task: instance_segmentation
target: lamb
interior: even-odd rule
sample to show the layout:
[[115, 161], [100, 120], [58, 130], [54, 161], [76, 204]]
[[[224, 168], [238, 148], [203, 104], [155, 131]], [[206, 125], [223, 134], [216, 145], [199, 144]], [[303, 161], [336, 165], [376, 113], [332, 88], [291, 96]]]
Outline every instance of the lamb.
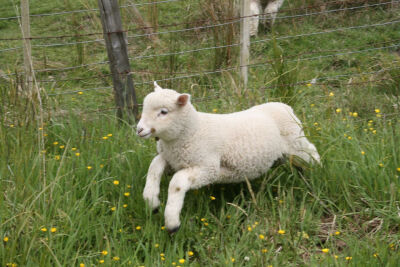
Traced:
[[165, 210], [165, 226], [171, 234], [180, 228], [180, 214], [184, 201], [185, 194], [188, 190], [195, 189], [214, 183], [234, 183], [254, 179], [267, 172], [276, 160], [288, 155], [295, 155], [308, 162], [319, 162], [320, 158], [315, 146], [307, 140], [301, 127], [300, 121], [294, 114], [292, 108], [283, 103], [273, 102], [256, 106], [244, 111], [228, 114], [213, 114], [198, 112], [190, 102], [190, 95], [182, 94], [170, 89], [164, 89], [155, 83], [155, 91], [145, 96], [142, 115], [137, 127], [137, 135], [143, 138], [155, 137], [157, 141], [157, 148], [158, 154], [152, 161], [149, 168], [143, 196], [152, 209], [157, 209], [160, 204], [159, 197], [161, 176], [168, 165], [175, 172], [169, 184], [167, 204]]
[[[269, 24], [272, 25], [274, 24], [277, 14], [277, 13], [284, 2], [284, 0], [250, 0], [250, 26], [249, 33], [250, 31], [250, 36], [256, 36], [258, 32], [259, 20], [259, 16], [256, 15], [260, 14], [264, 14], [270, 21]], [[267, 22], [267, 20], [265, 20], [265, 25]], [[264, 12], [261, 11], [264, 10]]]

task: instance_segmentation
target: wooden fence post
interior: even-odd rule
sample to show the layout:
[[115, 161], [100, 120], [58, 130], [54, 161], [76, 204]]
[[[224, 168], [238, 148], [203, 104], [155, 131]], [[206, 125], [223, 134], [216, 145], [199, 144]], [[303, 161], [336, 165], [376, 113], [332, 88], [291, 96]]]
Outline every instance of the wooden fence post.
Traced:
[[129, 122], [133, 119], [138, 119], [138, 107], [135, 90], [129, 63], [125, 33], [123, 30], [118, 0], [98, 0], [98, 4], [103, 28], [103, 32], [108, 54], [110, 68], [112, 73], [115, 100], [117, 108], [117, 114], [118, 118], [122, 119], [126, 110]]
[[21, 0], [21, 5], [20, 3], [21, 11], [21, 26], [23, 41], [23, 49], [24, 67], [25, 75], [24, 79], [24, 83], [26, 87], [26, 92], [30, 95], [31, 95], [32, 87], [32, 83], [33, 79], [32, 78], [31, 55], [31, 50], [30, 29], [30, 19], [29, 4], [29, 0]]
[[240, 32], [240, 41], [241, 45], [240, 56], [240, 72], [243, 84], [245, 89], [247, 88], [248, 78], [248, 70], [249, 58], [250, 40], [249, 23], [250, 19], [249, 14], [250, 16], [250, 0], [241, 0], [240, 17], [241, 15]]

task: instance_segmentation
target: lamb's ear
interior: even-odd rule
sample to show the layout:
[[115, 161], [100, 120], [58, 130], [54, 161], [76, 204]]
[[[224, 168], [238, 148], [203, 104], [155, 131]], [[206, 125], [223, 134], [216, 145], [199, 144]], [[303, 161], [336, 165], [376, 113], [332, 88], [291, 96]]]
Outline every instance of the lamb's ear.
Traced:
[[157, 92], [163, 90], [157, 83], [158, 82], [154, 81], [154, 91]]
[[177, 101], [177, 105], [179, 105], [181, 107], [185, 106], [189, 101], [190, 103], [190, 95], [188, 94], [182, 94], [178, 97]]

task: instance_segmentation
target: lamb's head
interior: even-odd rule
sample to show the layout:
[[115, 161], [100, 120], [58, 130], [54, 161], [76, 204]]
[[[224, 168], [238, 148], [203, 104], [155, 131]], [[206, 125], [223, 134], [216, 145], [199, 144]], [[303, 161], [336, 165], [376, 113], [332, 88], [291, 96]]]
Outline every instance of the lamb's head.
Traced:
[[137, 134], [141, 137], [145, 138], [154, 137], [166, 140], [171, 140], [177, 138], [182, 131], [187, 127], [185, 125], [188, 120], [188, 116], [194, 109], [190, 102], [190, 95], [186, 94], [182, 94], [170, 89], [163, 89], [154, 81], [155, 90], [146, 96], [143, 103], [143, 110], [141, 118], [137, 126]]

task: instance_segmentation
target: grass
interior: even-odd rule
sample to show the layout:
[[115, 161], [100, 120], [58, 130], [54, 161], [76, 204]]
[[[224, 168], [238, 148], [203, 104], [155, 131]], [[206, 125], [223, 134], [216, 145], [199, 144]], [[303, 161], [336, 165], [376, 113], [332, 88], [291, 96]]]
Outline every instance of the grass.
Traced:
[[[133, 125], [118, 123], [112, 110], [93, 112], [98, 109], [109, 109], [115, 105], [110, 90], [83, 91], [87, 88], [112, 85], [109, 77], [97, 77], [109, 73], [108, 66], [104, 65], [64, 72], [50, 71], [37, 73], [37, 79], [68, 79], [58, 83], [41, 83], [45, 124], [40, 125], [32, 102], [21, 94], [15, 81], [0, 80], [0, 238], [0, 266], [80, 266], [202, 266], [397, 266], [400, 259], [399, 209], [400, 173], [399, 70], [376, 72], [386, 68], [398, 68], [398, 56], [396, 48], [303, 61], [295, 59], [336, 53], [325, 50], [355, 51], [368, 47], [382, 47], [381, 42], [400, 39], [398, 26], [394, 25], [344, 31], [304, 38], [295, 38], [252, 44], [252, 64], [273, 59], [272, 65], [250, 68], [248, 90], [243, 90], [236, 72], [226, 72], [166, 82], [160, 85], [191, 93], [197, 110], [226, 113], [240, 110], [266, 101], [290, 99], [296, 113], [303, 121], [306, 134], [317, 147], [322, 157], [322, 166], [310, 166], [300, 171], [289, 162], [274, 167], [266, 174], [249, 184], [215, 185], [188, 192], [181, 216], [182, 226], [177, 234], [170, 236], [163, 228], [163, 211], [166, 201], [169, 176], [163, 178], [161, 188], [161, 212], [153, 215], [141, 197], [148, 167], [156, 153], [154, 140], [137, 139]], [[379, 23], [396, 19], [396, 11], [389, 8], [372, 8], [367, 12], [343, 12], [294, 20], [278, 20], [271, 34], [261, 34], [253, 40], [366, 24]], [[132, 69], [164, 72], [169, 74], [134, 74], [137, 82], [170, 77], [170, 72], [192, 72], [213, 69], [217, 66], [235, 66], [237, 59], [213, 58], [219, 55], [226, 58], [226, 51], [212, 51], [131, 61]], [[81, 47], [33, 48], [34, 69], [63, 67], [107, 60], [102, 43]], [[187, 50], [215, 45], [218, 40], [208, 38], [219, 34], [210, 30], [182, 33], [179, 37], [161, 34], [158, 43], [148, 39], [133, 39], [129, 46], [131, 56]], [[57, 35], [101, 31], [96, 15], [79, 14], [75, 18], [64, 16], [60, 20], [53, 17], [32, 18], [32, 35]], [[208, 11], [195, 8], [201, 6], [198, 1], [187, 1], [184, 6], [177, 3], [161, 4], [155, 9], [140, 8], [142, 14], [161, 31], [160, 25], [176, 23], [176, 11], [182, 14], [181, 22], [207, 18]], [[72, 9], [96, 7], [96, 1], [31, 1], [32, 14], [62, 10], [64, 5]], [[15, 52], [0, 54], [0, 70], [6, 73], [21, 70], [22, 54]], [[19, 30], [15, 21], [1, 21], [0, 26], [1, 36], [18, 36]], [[286, 1], [284, 8], [320, 4], [322, 1]], [[13, 2], [6, 2], [0, 11], [0, 17], [13, 16]], [[312, 79], [323, 78], [314, 83], [292, 85], [286, 93], [283, 84]], [[44, 92], [51, 93], [80, 90], [84, 94], [45, 96]], [[151, 86], [137, 85], [140, 100], [151, 90]], [[322, 77], [364, 72], [375, 73], [332, 79]], [[0, 41], [0, 49], [21, 45], [16, 41], [6, 43]], [[231, 37], [232, 29], [226, 28], [220, 32]], [[129, 12], [123, 11], [124, 22], [130, 21]], [[230, 55], [238, 55], [234, 47]], [[83, 80], [67, 80], [74, 78], [87, 78]], [[301, 55], [312, 50], [312, 55]]]

